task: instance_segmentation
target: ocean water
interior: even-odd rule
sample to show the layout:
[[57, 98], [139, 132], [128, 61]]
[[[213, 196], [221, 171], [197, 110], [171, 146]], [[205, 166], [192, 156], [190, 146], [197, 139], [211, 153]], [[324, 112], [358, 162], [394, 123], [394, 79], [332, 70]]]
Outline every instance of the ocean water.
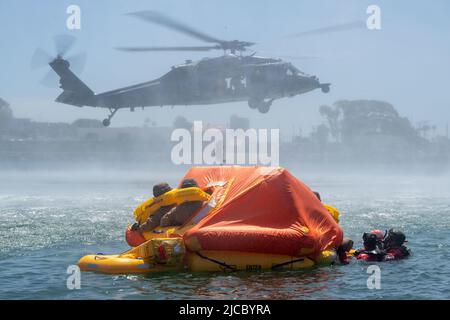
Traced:
[[367, 263], [354, 262], [346, 266], [328, 266], [305, 271], [290, 271], [243, 273], [166, 273], [147, 275], [106, 275], [86, 272], [81, 274], [81, 289], [69, 290], [66, 285], [68, 267], [76, 263], [81, 256], [90, 253], [117, 253], [128, 249], [124, 239], [124, 229], [132, 220], [132, 209], [150, 195], [153, 182], [167, 180], [174, 186], [180, 178], [183, 172], [138, 173], [134, 172], [0, 172], [0, 299], [450, 299], [450, 177], [436, 176], [331, 175], [297, 172], [293, 173], [321, 194], [324, 201], [337, 207], [341, 212], [341, 223], [346, 235], [354, 239], [357, 246], [361, 243], [362, 233], [375, 228], [384, 229], [396, 226], [406, 233], [413, 256], [406, 260], [377, 264], [381, 270], [381, 289], [367, 288]]

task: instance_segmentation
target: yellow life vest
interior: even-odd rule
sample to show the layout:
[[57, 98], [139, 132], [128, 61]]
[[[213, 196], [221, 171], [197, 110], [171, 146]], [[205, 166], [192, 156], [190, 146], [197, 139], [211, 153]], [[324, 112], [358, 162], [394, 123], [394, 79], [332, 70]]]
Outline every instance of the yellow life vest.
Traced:
[[340, 214], [338, 210], [335, 208], [329, 205], [325, 204], [323, 204], [328, 211], [332, 216], [337, 223], [339, 223], [339, 218]]
[[175, 205], [179, 205], [184, 202], [191, 201], [209, 201], [210, 195], [205, 192], [201, 189], [197, 187], [192, 187], [186, 188], [173, 189], [167, 192], [160, 196], [151, 198], [140, 205], [134, 210], [134, 214], [136, 221], [141, 224], [145, 222], [155, 211], [162, 207], [166, 206]]

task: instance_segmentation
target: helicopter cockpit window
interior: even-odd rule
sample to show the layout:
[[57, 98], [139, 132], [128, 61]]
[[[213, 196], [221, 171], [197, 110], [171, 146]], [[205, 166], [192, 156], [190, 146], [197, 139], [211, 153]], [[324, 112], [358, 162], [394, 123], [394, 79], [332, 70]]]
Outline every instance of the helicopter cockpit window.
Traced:
[[291, 64], [289, 64], [287, 70], [287, 75], [295, 75], [301, 73], [300, 70], [299, 70]]

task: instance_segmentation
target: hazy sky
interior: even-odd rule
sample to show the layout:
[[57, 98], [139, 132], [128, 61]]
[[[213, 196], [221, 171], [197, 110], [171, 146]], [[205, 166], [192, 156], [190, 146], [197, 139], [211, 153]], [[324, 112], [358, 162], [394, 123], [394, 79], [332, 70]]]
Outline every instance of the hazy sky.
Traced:
[[[319, 77], [322, 82], [332, 82], [331, 92], [325, 95], [319, 90], [303, 95], [275, 101], [270, 112], [263, 115], [249, 108], [245, 102], [210, 106], [148, 108], [131, 113], [125, 110], [119, 111], [113, 121], [114, 126], [140, 126], [147, 117], [163, 125], [170, 125], [177, 114], [184, 115], [191, 120], [202, 120], [224, 124], [232, 113], [250, 117], [253, 125], [265, 127], [280, 127], [290, 131], [301, 126], [304, 132], [320, 122], [318, 107], [323, 104], [330, 104], [339, 99], [380, 99], [390, 102], [414, 123], [424, 120], [437, 124], [441, 131], [450, 118], [450, 0], [419, 1], [307, 0], [278, 1], [272, 0], [245, 1], [239, 0], [218, 1], [214, 0], [108, 1], [51, 1], [0, 0], [0, 34], [1, 48], [0, 97], [10, 102], [17, 117], [27, 117], [41, 121], [72, 121], [81, 117], [104, 118], [107, 112], [102, 109], [78, 108], [52, 102], [60, 92], [57, 87], [50, 89], [39, 84], [47, 69], [31, 70], [30, 61], [35, 49], [39, 47], [54, 53], [52, 39], [54, 35], [67, 33], [75, 35], [79, 41], [71, 53], [86, 52], [88, 57], [84, 71], [79, 75], [96, 93], [156, 78], [168, 71], [172, 65], [191, 59], [195, 60], [207, 56], [221, 55], [221, 51], [209, 53], [126, 53], [113, 50], [114, 46], [204, 45], [200, 41], [124, 15], [128, 12], [147, 9], [159, 11], [219, 38], [259, 42], [253, 48], [259, 55], [274, 56], [315, 56], [317, 59], [291, 60], [299, 69]], [[291, 40], [281, 39], [285, 35], [335, 24], [367, 18], [366, 9], [371, 3], [381, 6], [382, 26], [381, 31], [353, 30], [325, 35], [305, 37]], [[66, 7], [71, 4], [78, 4], [82, 9], [81, 30], [69, 32], [66, 28]]]

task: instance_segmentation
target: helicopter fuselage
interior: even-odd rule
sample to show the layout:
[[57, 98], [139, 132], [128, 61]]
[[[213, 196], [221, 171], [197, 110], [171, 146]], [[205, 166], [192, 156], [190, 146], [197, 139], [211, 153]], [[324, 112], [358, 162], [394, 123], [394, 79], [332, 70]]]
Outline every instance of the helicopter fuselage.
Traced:
[[[275, 99], [293, 96], [311, 91], [324, 86], [316, 77], [303, 74], [289, 63], [278, 59], [249, 56], [238, 56], [229, 54], [215, 58], [206, 58], [197, 62], [187, 61], [183, 64], [174, 67], [165, 75], [157, 79], [147, 82], [110, 91], [79, 99], [75, 104], [79, 106], [83, 105], [116, 109], [121, 108], [131, 108], [153, 106], [200, 105], [241, 101]], [[60, 79], [64, 90], [64, 79]], [[64, 100], [58, 102], [73, 104]]]
[[249, 56], [240, 56], [232, 54], [227, 54], [220, 57], [203, 59], [195, 62], [187, 61], [183, 64], [175, 66], [167, 73], [158, 79], [102, 93], [96, 94], [78, 78], [72, 72], [67, 61], [61, 58], [56, 59], [49, 64], [60, 77], [60, 85], [64, 91], [55, 101], [76, 106], [86, 106], [107, 108], [115, 113], [118, 109], [129, 108], [133, 111], [138, 107], [217, 104], [230, 102], [247, 101], [250, 107], [257, 109], [263, 113], [268, 112], [273, 100], [298, 95], [320, 88], [324, 92], [328, 92], [330, 84], [321, 84], [316, 77], [304, 74], [290, 63], [277, 59]]

